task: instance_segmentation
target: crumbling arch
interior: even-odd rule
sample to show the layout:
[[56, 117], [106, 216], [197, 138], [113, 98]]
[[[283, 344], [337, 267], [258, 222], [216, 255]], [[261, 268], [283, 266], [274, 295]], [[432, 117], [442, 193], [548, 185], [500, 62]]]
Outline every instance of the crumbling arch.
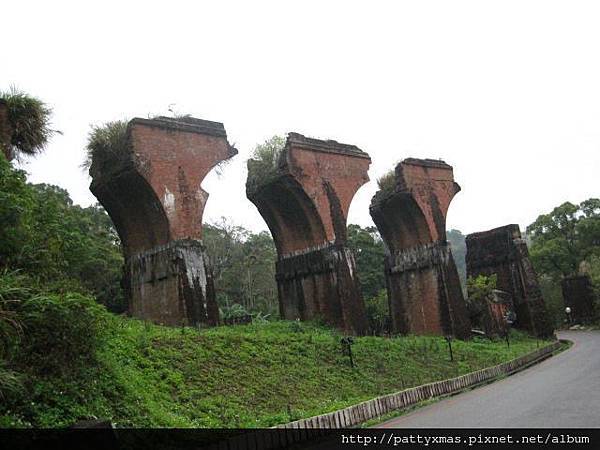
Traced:
[[170, 239], [170, 234], [168, 220], [160, 201], [147, 181], [137, 173], [132, 171], [124, 173], [103, 183], [92, 183], [91, 190], [106, 210], [111, 218], [123, 245], [125, 254], [132, 255], [167, 243]]
[[381, 235], [390, 252], [393, 253], [409, 248], [418, 246], [432, 241], [432, 237], [425, 217], [420, 207], [411, 195], [402, 193], [391, 197], [379, 211], [374, 213], [378, 215], [376, 222]]
[[285, 175], [279, 177], [263, 192], [257, 193], [255, 203], [270, 230], [274, 240], [278, 254], [285, 255], [322, 245], [327, 242], [327, 238], [324, 225], [315, 205], [297, 181], [291, 177]]

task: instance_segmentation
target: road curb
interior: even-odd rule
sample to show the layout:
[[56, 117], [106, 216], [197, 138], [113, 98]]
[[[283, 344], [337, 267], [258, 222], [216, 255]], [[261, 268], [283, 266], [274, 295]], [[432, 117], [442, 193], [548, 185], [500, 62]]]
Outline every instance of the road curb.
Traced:
[[[540, 348], [530, 353], [504, 363], [454, 378], [426, 384], [376, 398], [329, 413], [280, 425], [275, 428], [295, 430], [305, 430], [305, 432], [293, 433], [289, 436], [298, 438], [297, 442], [307, 439], [318, 433], [318, 429], [350, 428], [370, 420], [375, 419], [397, 410], [403, 409], [424, 401], [451, 394], [457, 393], [465, 389], [475, 387], [504, 375], [511, 375], [547, 358], [561, 346], [561, 342], [557, 341], [549, 345]], [[309, 431], [314, 429], [316, 433]]]
[[332, 429], [351, 428], [373, 419], [379, 418], [394, 411], [403, 409], [431, 399], [456, 393], [491, 381], [501, 376], [507, 376], [520, 371], [549, 357], [560, 348], [561, 342], [557, 341], [551, 344], [536, 350], [530, 353], [504, 363], [454, 378], [426, 384], [376, 398], [329, 413], [303, 419], [273, 427], [270, 432], [249, 432], [236, 436], [210, 448], [243, 450], [250, 449], [273, 449], [286, 448], [291, 445], [305, 442], [326, 434]]

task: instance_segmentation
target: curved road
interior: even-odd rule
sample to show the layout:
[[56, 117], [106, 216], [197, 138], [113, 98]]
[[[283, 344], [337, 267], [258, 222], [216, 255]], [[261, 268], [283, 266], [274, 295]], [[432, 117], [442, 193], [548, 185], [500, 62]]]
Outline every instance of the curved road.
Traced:
[[516, 428], [554, 427], [559, 428], [600, 427], [600, 332], [587, 331], [567, 331], [558, 333], [559, 338], [573, 341], [574, 345], [569, 349], [519, 373], [493, 383], [440, 401], [417, 410], [409, 414], [382, 423], [377, 427], [386, 428], [489, 427]]

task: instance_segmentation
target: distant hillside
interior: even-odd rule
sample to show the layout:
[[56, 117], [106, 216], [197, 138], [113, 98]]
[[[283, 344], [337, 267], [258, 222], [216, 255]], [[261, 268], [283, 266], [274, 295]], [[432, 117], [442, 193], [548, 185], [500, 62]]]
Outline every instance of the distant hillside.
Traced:
[[458, 230], [452, 229], [446, 232], [448, 242], [449, 242], [452, 252], [457, 268], [463, 289], [466, 293], [466, 247], [465, 236]]

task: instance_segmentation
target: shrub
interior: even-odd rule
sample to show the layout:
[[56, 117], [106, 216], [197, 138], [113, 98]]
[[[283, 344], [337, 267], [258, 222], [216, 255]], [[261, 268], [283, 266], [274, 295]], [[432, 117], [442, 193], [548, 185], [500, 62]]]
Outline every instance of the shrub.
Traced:
[[235, 303], [230, 306], [227, 306], [220, 308], [220, 315], [222, 319], [231, 319], [244, 317], [249, 315], [249, 312], [241, 304]]
[[103, 337], [103, 323], [106, 317], [105, 309], [89, 297], [76, 293], [55, 294], [47, 293], [36, 285], [35, 279], [13, 272], [5, 272], [0, 275], [0, 297], [5, 314], [10, 313], [10, 322], [3, 320], [5, 328], [12, 323], [18, 323], [18, 332], [20, 339], [12, 339], [10, 347], [3, 347], [2, 360], [12, 368], [47, 375], [55, 373], [67, 373], [82, 361], [94, 360], [97, 349]]
[[381, 335], [390, 331], [390, 321], [388, 300], [387, 291], [384, 289], [379, 292], [377, 296], [367, 299], [365, 303], [369, 330], [369, 334], [376, 335]]
[[281, 136], [274, 136], [262, 143], [256, 146], [252, 154], [248, 167], [248, 174], [247, 185], [249, 189], [254, 190], [274, 178], [277, 174], [277, 170], [281, 154], [285, 146], [285, 139]]
[[481, 327], [482, 315], [487, 307], [487, 301], [492, 298], [494, 289], [496, 288], [497, 280], [496, 273], [490, 276], [480, 275], [476, 277], [469, 277], [467, 280], [467, 292], [468, 290], [467, 307], [470, 318], [474, 325], [480, 325]]
[[390, 170], [378, 179], [377, 181], [379, 189], [385, 194], [389, 194], [394, 192], [396, 185], [395, 170]]
[[92, 298], [76, 293], [68, 293], [64, 295], [46, 294], [35, 295], [24, 302], [20, 312], [24, 326], [23, 353], [26, 357], [28, 365], [35, 368], [41, 373], [65, 373], [77, 363], [82, 360], [94, 360], [96, 351], [102, 338], [102, 324], [104, 317], [104, 308], [96, 303]]

